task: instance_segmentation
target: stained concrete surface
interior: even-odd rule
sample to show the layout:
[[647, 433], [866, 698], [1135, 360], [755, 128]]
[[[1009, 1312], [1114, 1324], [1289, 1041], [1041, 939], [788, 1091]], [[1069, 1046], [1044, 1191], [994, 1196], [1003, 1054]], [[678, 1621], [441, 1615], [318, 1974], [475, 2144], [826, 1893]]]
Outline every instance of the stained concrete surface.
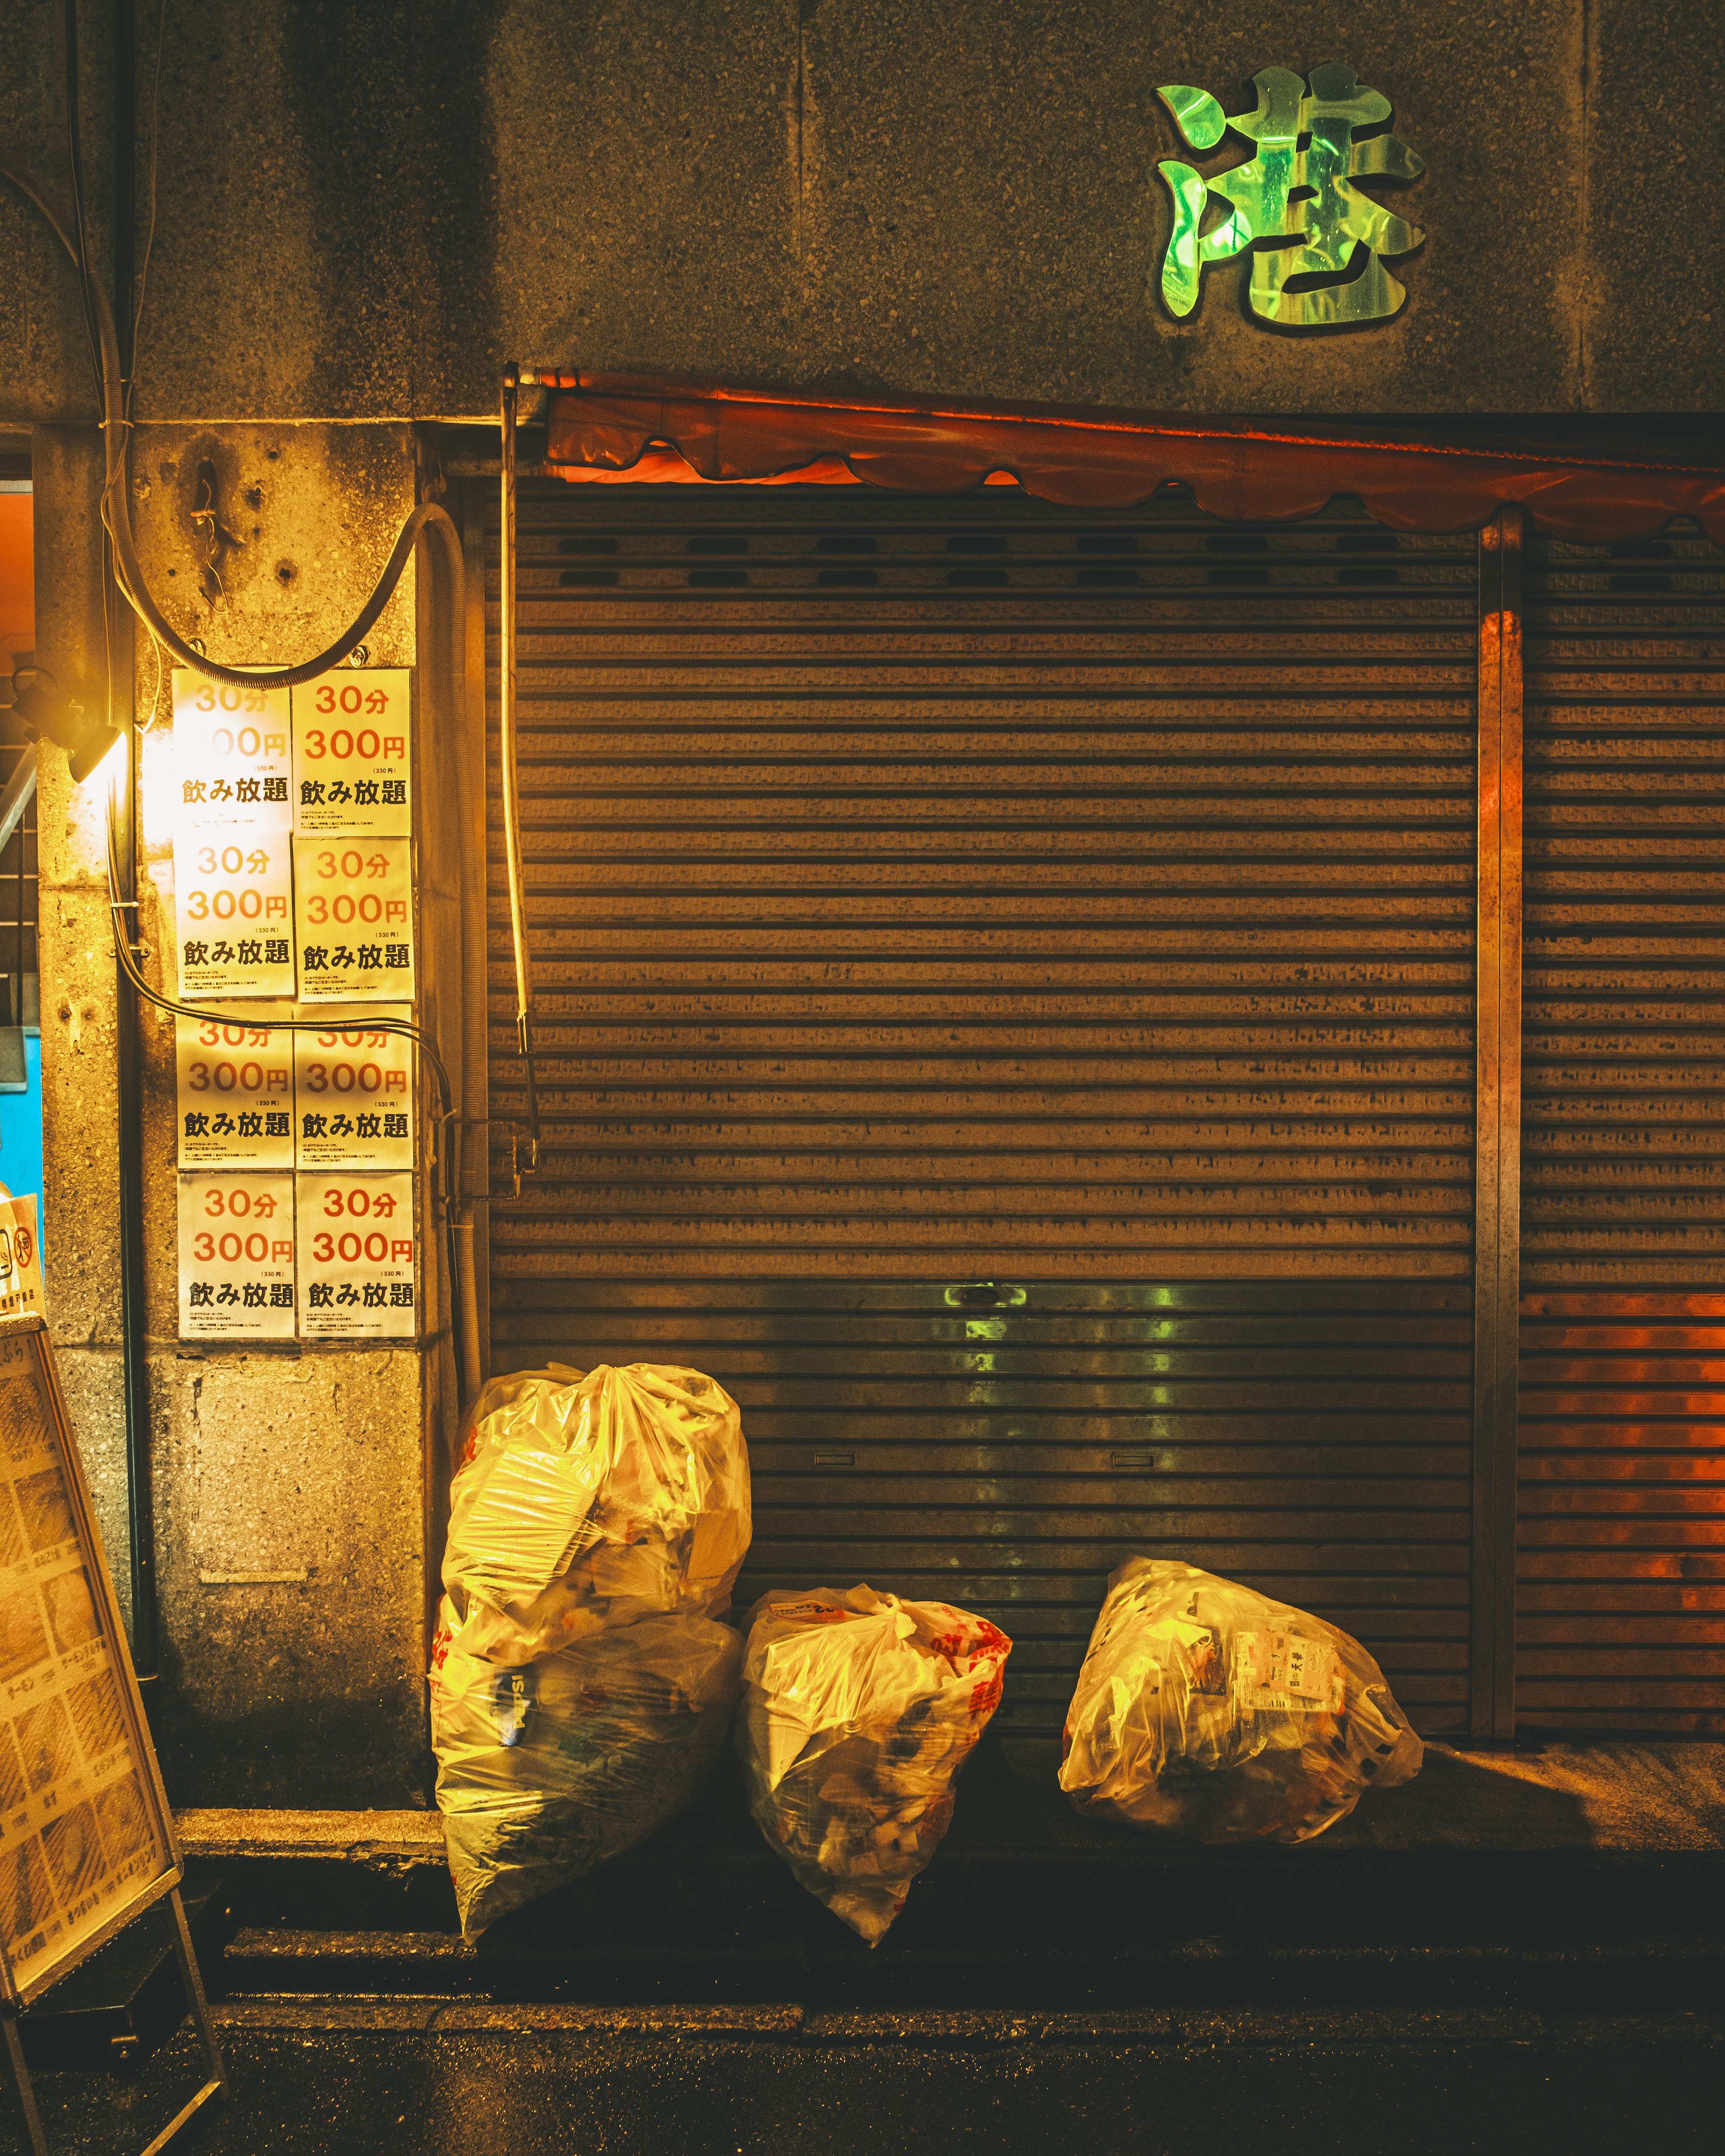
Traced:
[[[1400, 0], [1185, 1], [738, 0], [692, 9], [685, 0], [428, 0], [413, 9], [327, 0], [256, 0], [248, 8], [168, 13], [157, 127], [152, 128], [156, 16], [140, 11], [140, 147], [157, 141], [157, 217], [138, 394], [147, 418], [487, 417], [505, 359], [793, 384], [1239, 412], [1703, 410], [1719, 403], [1725, 367], [1702, 264], [1720, 252], [1721, 201], [1705, 180], [1725, 153], [1720, 47], [1704, 0], [1510, 0], [1444, 8]], [[1213, 270], [1198, 315], [1173, 321], [1153, 290], [1170, 216], [1157, 161], [1186, 153], [1155, 93], [1169, 81], [1206, 85], [1238, 112], [1255, 70], [1339, 57], [1394, 100], [1399, 132], [1428, 161], [1426, 177], [1397, 198], [1430, 236], [1406, 266], [1406, 313], [1321, 343], [1263, 329], [1242, 306], [1238, 264]], [[72, 285], [28, 212], [0, 194], [0, 424], [71, 414], [88, 394]], [[0, 128], [17, 152], [58, 174], [63, 161], [56, 0], [15, 0], [18, 30], [0, 49]], [[105, 52], [93, 24], [87, 50], [93, 192], [101, 198]]]
[[[967, 2025], [913, 2016], [888, 2025], [792, 2019], [734, 2033], [669, 2014], [635, 2027], [556, 2026], [552, 2017], [401, 2000], [352, 2008], [312, 2002], [226, 2010], [220, 2030], [234, 2081], [231, 2104], [211, 2115], [193, 2143], [203, 2156], [326, 2156], [348, 2150], [434, 2156], [941, 2156], [942, 2152], [1081, 2151], [1086, 2156], [1263, 2156], [1263, 2151], [1381, 2148], [1401, 2156], [1455, 2156], [1455, 2151], [1654, 2151], [1670, 2156], [1716, 2151], [1725, 2025], [1717, 2015], [1572, 2019], [1524, 2015], [1174, 2015], [1137, 2020], [973, 2016]], [[198, 2056], [183, 2035], [133, 2080], [47, 2075], [38, 2087], [53, 2148], [68, 2156], [138, 2147], [196, 2085]]]

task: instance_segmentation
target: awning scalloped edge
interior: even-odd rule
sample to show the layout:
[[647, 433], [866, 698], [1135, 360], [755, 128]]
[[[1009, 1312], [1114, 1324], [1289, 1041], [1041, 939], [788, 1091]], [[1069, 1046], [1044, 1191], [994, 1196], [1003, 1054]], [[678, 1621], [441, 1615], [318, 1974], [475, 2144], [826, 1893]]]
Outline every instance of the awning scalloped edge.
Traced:
[[1252, 421], [1042, 408], [1010, 412], [927, 398], [870, 402], [674, 382], [652, 377], [585, 373], [540, 377], [550, 391], [547, 466], [569, 475], [666, 479], [668, 449], [700, 480], [723, 483], [855, 480], [924, 495], [963, 493], [1007, 474], [1038, 498], [1072, 507], [1125, 508], [1141, 503], [1170, 480], [1184, 484], [1204, 511], [1234, 521], [1292, 519], [1316, 513], [1337, 495], [1352, 495], [1387, 526], [1432, 531], [1476, 528], [1502, 506], [1519, 503], [1548, 533], [1580, 542], [1631, 538], [1657, 531], [1675, 516], [1694, 516], [1713, 540], [1725, 540], [1725, 469], [1708, 465], [1430, 440], [1345, 439]]

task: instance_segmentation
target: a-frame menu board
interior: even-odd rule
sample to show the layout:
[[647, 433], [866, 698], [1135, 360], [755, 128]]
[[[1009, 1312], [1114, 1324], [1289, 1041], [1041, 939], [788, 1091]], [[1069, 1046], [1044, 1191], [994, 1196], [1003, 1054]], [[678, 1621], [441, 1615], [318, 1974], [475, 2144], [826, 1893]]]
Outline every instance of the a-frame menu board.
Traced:
[[0, 1202], [0, 2025], [32, 2147], [46, 2149], [18, 2033], [18, 2011], [153, 1902], [172, 1897], [180, 1969], [212, 2078], [151, 2147], [157, 2147], [225, 2086], [178, 1894], [182, 1863], [42, 1314], [33, 1204]]
[[88, 1497], [54, 1376], [46, 1332], [39, 1317], [0, 1321], [0, 1984], [8, 1999], [24, 2004], [130, 1917], [178, 1883], [180, 1869], [172, 1826], [104, 1567], [91, 1529]]

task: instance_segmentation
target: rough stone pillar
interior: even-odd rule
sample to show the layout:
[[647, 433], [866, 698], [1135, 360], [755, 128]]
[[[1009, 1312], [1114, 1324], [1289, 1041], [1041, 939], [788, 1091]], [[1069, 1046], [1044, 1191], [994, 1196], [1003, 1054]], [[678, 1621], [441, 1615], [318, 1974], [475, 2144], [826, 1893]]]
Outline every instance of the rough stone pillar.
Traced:
[[[174, 1021], [150, 1009], [143, 1014], [145, 1235], [162, 1674], [153, 1716], [170, 1795], [177, 1804], [399, 1805], [425, 1803], [426, 1488], [447, 1347], [424, 1357], [411, 1345], [181, 1343], [177, 1337]], [[145, 577], [174, 625], [224, 663], [285, 663], [313, 653], [336, 636], [368, 590], [415, 495], [414, 441], [403, 426], [250, 425], [141, 429], [133, 453], [133, 508]], [[96, 803], [70, 789], [62, 755], [46, 757], [42, 809], [44, 1084], [49, 1286], [56, 1333], [116, 1573], [126, 1568], [114, 1056], [114, 980]], [[94, 431], [39, 435], [39, 613], [44, 655], [76, 631], [89, 646], [97, 477]], [[142, 630], [138, 651], [140, 899], [148, 978], [175, 990], [170, 684]], [[367, 640], [376, 665], [415, 662], [413, 570]], [[201, 476], [213, 485], [217, 538], [191, 517]], [[448, 1332], [442, 1295], [432, 1295], [434, 1322]], [[435, 1255], [428, 1248], [421, 1276], [435, 1287]]]

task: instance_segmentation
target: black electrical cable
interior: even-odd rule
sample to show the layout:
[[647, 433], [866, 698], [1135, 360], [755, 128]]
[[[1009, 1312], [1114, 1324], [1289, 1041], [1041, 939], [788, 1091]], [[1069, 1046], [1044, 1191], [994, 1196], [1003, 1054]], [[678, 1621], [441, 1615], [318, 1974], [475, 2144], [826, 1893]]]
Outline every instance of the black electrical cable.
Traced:
[[65, 100], [69, 162], [75, 224], [74, 257], [78, 269], [82, 312], [99, 402], [103, 395], [103, 359], [97, 321], [92, 305], [92, 290], [96, 285], [89, 269], [82, 165], [78, 19], [75, 0], [64, 0], [64, 14]]

